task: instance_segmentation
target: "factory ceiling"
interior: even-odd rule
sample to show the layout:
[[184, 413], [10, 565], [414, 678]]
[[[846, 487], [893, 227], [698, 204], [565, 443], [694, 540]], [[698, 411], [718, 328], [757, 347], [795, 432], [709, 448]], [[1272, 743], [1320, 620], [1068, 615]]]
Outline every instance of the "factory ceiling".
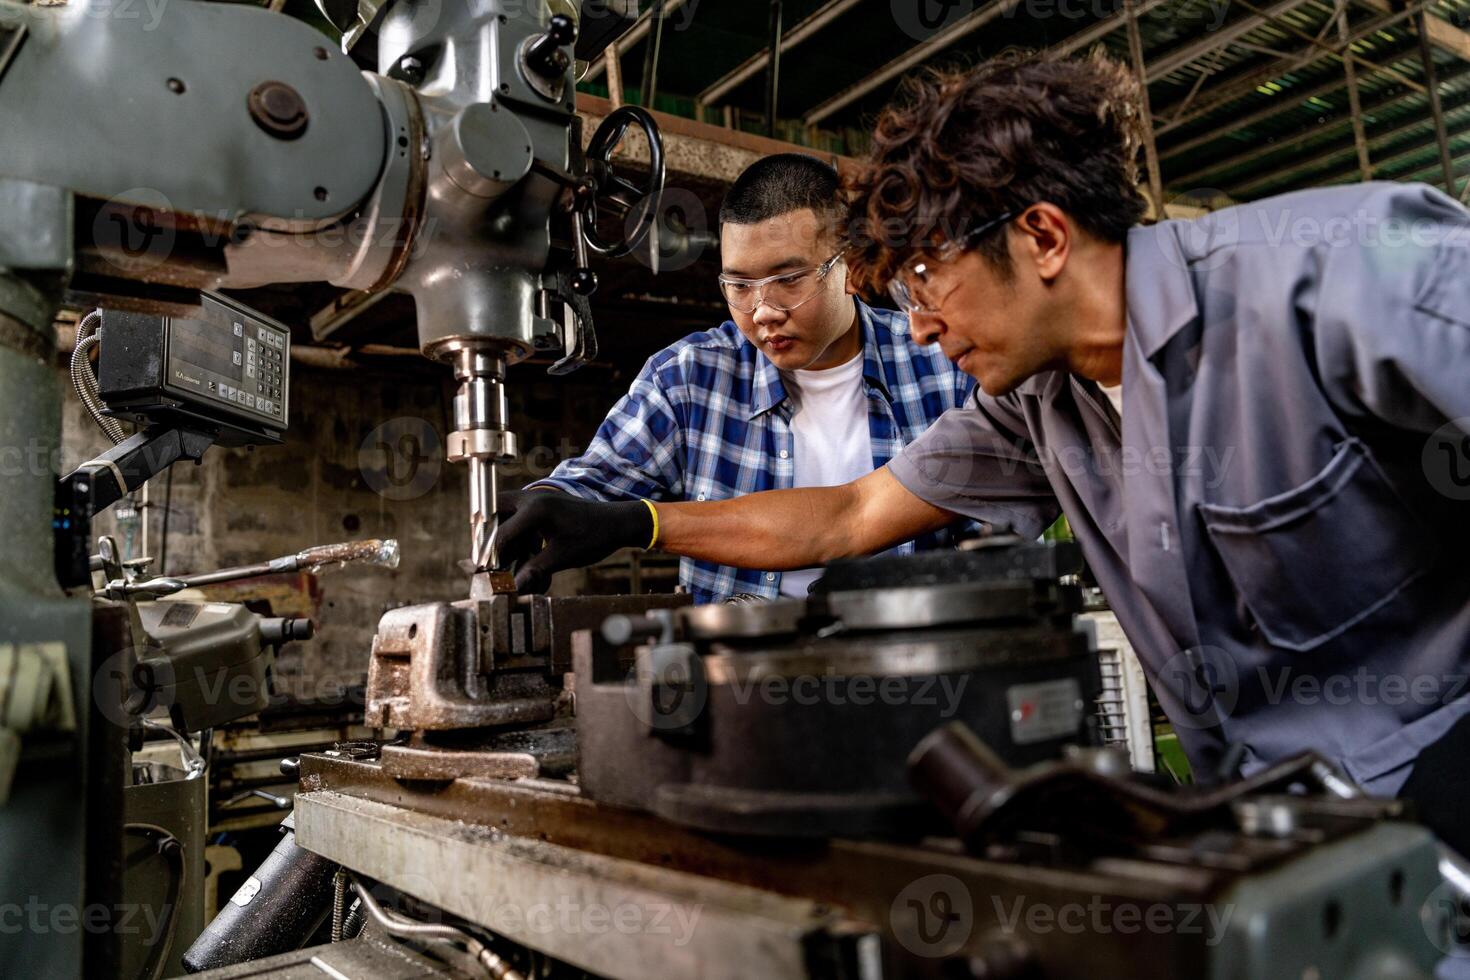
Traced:
[[[1222, 195], [1245, 200], [1299, 188], [1364, 179], [1424, 180], [1445, 186], [1428, 82], [1436, 79], [1458, 197], [1470, 166], [1470, 32], [1470, 0], [1345, 0], [964, 0], [783, 0], [775, 136], [838, 153], [861, 153], [874, 115], [894, 95], [901, 77], [923, 66], [961, 66], [1015, 46], [1075, 54], [1100, 46], [1137, 69], [1130, 45], [1129, 16], [1135, 16], [1165, 197]], [[665, 0], [661, 37], [652, 27], [655, 12], [646, 0], [643, 24], [619, 49], [625, 99], [638, 102], [651, 39], [659, 39], [654, 103], [661, 109], [764, 132], [771, 34], [770, 4], [721, 0]], [[604, 64], [593, 65], [581, 87], [607, 95]], [[1367, 168], [1360, 163], [1352, 106], [1355, 88]]]

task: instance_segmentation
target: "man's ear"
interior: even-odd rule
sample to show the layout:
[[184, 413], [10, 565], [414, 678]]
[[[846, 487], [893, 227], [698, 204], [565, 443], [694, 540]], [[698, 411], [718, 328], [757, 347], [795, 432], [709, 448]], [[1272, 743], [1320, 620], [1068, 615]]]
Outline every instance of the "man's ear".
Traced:
[[1021, 237], [1018, 243], [1022, 255], [1029, 259], [1038, 276], [1045, 282], [1052, 282], [1060, 275], [1066, 264], [1076, 231], [1071, 219], [1061, 208], [1043, 201], [1029, 207], [1011, 225]]

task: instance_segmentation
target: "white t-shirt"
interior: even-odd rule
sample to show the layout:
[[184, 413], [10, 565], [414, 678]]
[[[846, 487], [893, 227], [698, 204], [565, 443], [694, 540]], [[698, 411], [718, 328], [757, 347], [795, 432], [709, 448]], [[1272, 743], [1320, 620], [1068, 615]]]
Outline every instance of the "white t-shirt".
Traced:
[[1122, 398], [1121, 381], [1118, 385], [1108, 386], [1099, 384], [1099, 388], [1112, 404], [1120, 421], [1122, 410]]
[[[844, 364], [824, 370], [800, 370], [782, 373], [783, 382], [794, 409], [791, 424], [793, 439], [794, 487], [814, 487], [842, 485], [872, 472], [874, 468], [868, 418], [867, 398], [862, 376], [864, 360], [860, 352]], [[783, 595], [805, 597], [809, 587], [822, 573], [821, 568], [788, 571], [783, 574], [780, 591]]]

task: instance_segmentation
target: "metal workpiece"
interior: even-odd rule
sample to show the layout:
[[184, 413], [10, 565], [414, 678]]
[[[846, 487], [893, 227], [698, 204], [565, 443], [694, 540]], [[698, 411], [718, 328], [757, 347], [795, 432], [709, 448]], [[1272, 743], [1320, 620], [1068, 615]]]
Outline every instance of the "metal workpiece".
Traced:
[[384, 764], [404, 777], [449, 778], [458, 775], [521, 776], [569, 769], [574, 751], [564, 727], [571, 706], [562, 679], [572, 669], [572, 637], [601, 623], [607, 616], [687, 605], [688, 596], [606, 597], [518, 596], [511, 591], [453, 603], [436, 603], [393, 610], [383, 616], [374, 640], [366, 693], [365, 724], [416, 733], [407, 744], [384, 746]]
[[[512, 596], [483, 601], [469, 600], [453, 603], [436, 603], [392, 610], [384, 615], [374, 638], [366, 693], [365, 724], [414, 731], [449, 731], [498, 728], [550, 721], [561, 685], [546, 677], [543, 664], [527, 656], [521, 615], [511, 622]], [[522, 644], [518, 652], [512, 637], [513, 628]]]
[[[270, 217], [304, 230], [349, 211], [370, 195], [381, 169], [387, 146], [378, 99], [358, 68], [306, 23], [255, 7], [176, 0], [153, 16], [89, 16], [86, 7], [19, 5], [6, 1], [0, 21], [25, 24], [29, 33], [0, 81], [0, 131], [25, 136], [0, 142], [0, 175], [44, 181], [94, 199], [194, 215], [228, 226], [244, 216]], [[292, 92], [306, 118], [305, 126], [289, 140], [251, 116], [250, 95], [267, 82], [274, 87], [257, 98], [260, 109], [289, 113]], [[287, 131], [299, 125], [283, 118]]]

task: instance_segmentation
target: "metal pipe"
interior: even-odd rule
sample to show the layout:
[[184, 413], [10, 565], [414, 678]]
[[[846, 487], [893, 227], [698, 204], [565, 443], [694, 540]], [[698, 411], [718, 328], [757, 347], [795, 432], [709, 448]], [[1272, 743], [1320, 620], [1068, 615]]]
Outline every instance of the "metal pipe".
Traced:
[[765, 104], [766, 108], [765, 129], [767, 136], [774, 137], [776, 125], [779, 99], [779, 70], [780, 66], [783, 10], [782, 0], [771, 0], [768, 32], [770, 37], [766, 83]]
[[354, 878], [353, 887], [363, 908], [385, 932], [399, 938], [448, 941], [463, 945], [478, 962], [485, 967], [494, 980], [524, 980], [521, 974], [477, 939], [465, 931], [446, 925], [415, 922], [383, 909], [362, 883]]
[[[1373, 178], [1356, 75], [1355, 60], [1345, 56], [1342, 60], [1360, 176], [1365, 183]], [[1350, 54], [1351, 46], [1346, 0], [1336, 0], [1337, 10], [1336, 16], [1338, 37], [1345, 51]]]
[[1127, 24], [1130, 49], [1134, 69], [1138, 82], [1150, 192], [1153, 199], [1156, 220], [1162, 220], [1166, 217], [1164, 210], [1163, 185], [1154, 131], [1153, 120], [1148, 84], [1148, 73], [1142, 46], [1135, 0], [1124, 0], [1128, 18]]
[[604, 50], [603, 64], [606, 70], [610, 104], [614, 109], [619, 108], [624, 104], [624, 95], [618, 43], [612, 43]]
[[[785, 54], [798, 45], [814, 36], [834, 20], [857, 5], [862, 0], [828, 0], [822, 7], [794, 26], [791, 31], [783, 33], [780, 43], [781, 54]], [[760, 72], [769, 61], [769, 49], [761, 49], [736, 68], [708, 86], [699, 94], [698, 100], [705, 104], [714, 103]], [[1158, 3], [1164, 0], [1152, 0]]]
[[664, 21], [664, 12], [665, 0], [655, 0], [651, 12], [651, 28], [652, 36], [645, 50], [643, 73], [640, 86], [643, 106], [652, 110], [657, 88], [657, 75]]
[[1445, 189], [1453, 197], [1456, 193], [1454, 170], [1438, 87], [1433, 52], [1428, 36], [1425, 13], [1421, 9], [1415, 17], [1414, 22], [1419, 45], [1424, 81], [1428, 93], [1430, 113], [1434, 125]]
[[[650, 28], [652, 7], [642, 13], [639, 18], [627, 32], [618, 38], [616, 43], [620, 50], [629, 50], [641, 39], [646, 36]], [[589, 81], [598, 77], [605, 70], [606, 62], [593, 62], [582, 80]], [[662, 15], [666, 17], [685, 5], [688, 0], [664, 0]]]

